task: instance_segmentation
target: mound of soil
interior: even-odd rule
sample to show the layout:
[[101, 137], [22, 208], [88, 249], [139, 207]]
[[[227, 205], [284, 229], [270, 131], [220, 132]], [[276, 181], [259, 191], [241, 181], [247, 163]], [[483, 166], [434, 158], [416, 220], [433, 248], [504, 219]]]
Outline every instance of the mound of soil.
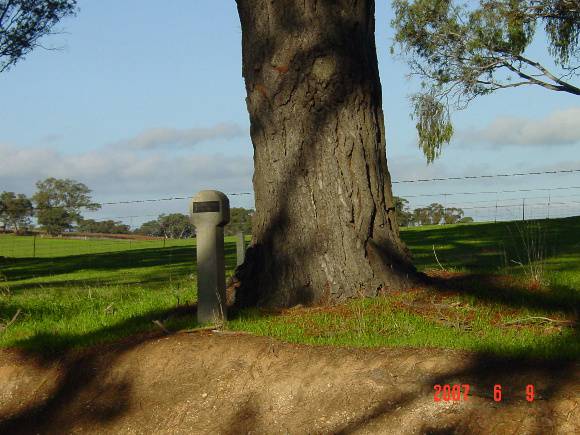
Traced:
[[[431, 349], [356, 349], [304, 346], [281, 343], [271, 339], [236, 333], [196, 332], [163, 336], [151, 334], [111, 345], [51, 358], [10, 350], [0, 351], [0, 433], [209, 433], [213, 434], [282, 433], [302, 434], [323, 433], [366, 433], [413, 434], [471, 433], [566, 434], [580, 433], [580, 365], [576, 362], [547, 363], [499, 360], [467, 352]], [[434, 401], [434, 385], [470, 384], [469, 395], [458, 401]], [[502, 400], [496, 403], [493, 398], [494, 384], [501, 384]], [[534, 401], [526, 401], [526, 385], [535, 387]]]

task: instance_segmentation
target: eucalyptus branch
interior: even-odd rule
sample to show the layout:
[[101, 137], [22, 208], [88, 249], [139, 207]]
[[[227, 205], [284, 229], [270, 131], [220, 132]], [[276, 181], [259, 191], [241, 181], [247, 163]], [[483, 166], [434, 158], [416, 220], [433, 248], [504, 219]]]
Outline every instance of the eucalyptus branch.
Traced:
[[[550, 90], [570, 93], [576, 95], [580, 95], [580, 89], [568, 84], [563, 85], [557, 82], [556, 81], [557, 85], [544, 81], [537, 79], [508, 63], [504, 65], [510, 70], [522, 78], [527, 79], [530, 83], [543, 87]], [[552, 77], [545, 75], [551, 79]]]
[[8, 0], [5, 5], [0, 16], [0, 27], [2, 27], [2, 23], [8, 11], [11, 7], [13, 3], [13, 0]]
[[479, 80], [478, 83], [491, 86], [493, 90], [504, 89], [518, 87], [526, 85], [530, 85], [531, 83], [527, 81], [525, 82], [519, 82], [506, 84], [502, 83], [483, 81]]
[[7, 70], [34, 49], [42, 46], [40, 40], [46, 36], [53, 34], [52, 29], [63, 17], [76, 14], [76, 0], [0, 0], [0, 73]]
[[[452, 131], [449, 116], [449, 108], [463, 109], [475, 98], [501, 89], [516, 88], [526, 85], [535, 85], [554, 91], [580, 95], [580, 88], [569, 81], [580, 73], [580, 64], [572, 64], [580, 55], [580, 2], [573, 0], [480, 0], [465, 4], [459, 0], [393, 0], [395, 16], [391, 23], [395, 29], [395, 47], [406, 58], [411, 70], [410, 76], [419, 76], [422, 80], [422, 91], [413, 100], [414, 117], [418, 120], [419, 145], [424, 151], [428, 161], [439, 155], [443, 143], [448, 142]], [[527, 57], [525, 52], [534, 39], [539, 24], [543, 24], [547, 35], [546, 51], [553, 59], [560, 71], [552, 69]]]
[[560, 90], [568, 92], [576, 95], [580, 95], [580, 89], [564, 81], [557, 77], [550, 71], [545, 67], [539, 63], [531, 60], [523, 56], [519, 55], [515, 58], [529, 65], [534, 67], [543, 73], [547, 77], [556, 83], [560, 85], [561, 89]]

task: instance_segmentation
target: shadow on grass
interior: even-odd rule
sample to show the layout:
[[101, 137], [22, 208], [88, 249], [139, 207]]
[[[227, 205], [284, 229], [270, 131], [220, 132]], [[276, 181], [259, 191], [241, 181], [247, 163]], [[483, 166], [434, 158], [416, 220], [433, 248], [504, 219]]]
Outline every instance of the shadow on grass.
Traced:
[[470, 296], [479, 302], [495, 303], [514, 308], [536, 309], [554, 312], [558, 311], [577, 315], [580, 308], [580, 291], [564, 285], [556, 285], [549, 288], [534, 288], [530, 286], [526, 287], [525, 281], [508, 276], [485, 274], [450, 274], [450, 276], [430, 276], [427, 283], [435, 290], [439, 292], [454, 292], [458, 294]]
[[[120, 283], [129, 284], [155, 285], [174, 279], [178, 280], [186, 277], [196, 272], [195, 258], [196, 254], [195, 247], [191, 246], [184, 247], [150, 248], [113, 252], [49, 258], [3, 258], [2, 263], [2, 271], [8, 281], [9, 286], [12, 291], [20, 291], [33, 288], [44, 287], [68, 287], [114, 285]], [[225, 244], [226, 266], [230, 269], [234, 267], [236, 252], [235, 244], [229, 243]], [[127, 275], [121, 279], [117, 276], [92, 276], [93, 273], [109, 272], [114, 273], [127, 271]], [[56, 276], [78, 273], [77, 278], [58, 280]], [[34, 282], [17, 282], [34, 279]], [[45, 280], [41, 278], [50, 278]]]
[[[446, 267], [468, 268], [473, 271], [493, 271], [513, 264], [510, 260], [519, 261], [526, 258], [527, 254], [522, 236], [536, 238], [535, 242], [539, 244], [548, 263], [562, 256], [570, 256], [574, 261], [561, 268], [568, 270], [578, 270], [580, 259], [580, 216], [561, 219], [464, 225], [441, 226], [409, 228], [401, 230], [401, 236], [414, 255], [416, 265], [421, 268], [428, 267], [437, 267], [433, 253], [433, 244], [440, 260]], [[535, 230], [535, 234], [525, 234], [531, 227]]]
[[[557, 360], [577, 360], [580, 356], [580, 291], [570, 287], [561, 285], [548, 288], [530, 288], [525, 286], [525, 282], [509, 276], [487, 275], [474, 275], [470, 274], [447, 277], [429, 277], [430, 287], [436, 292], [444, 294], [450, 292], [472, 298], [475, 303], [488, 303], [516, 309], [538, 310], [555, 314], [564, 314], [571, 319], [572, 325], [571, 333], [561, 333], [555, 336], [550, 343], [550, 353], [555, 356], [545, 359], [541, 364]], [[525, 359], [529, 350], [525, 348], [520, 348], [516, 354]], [[497, 358], [492, 354], [486, 354], [487, 358]], [[539, 359], [531, 357], [530, 361]]]
[[141, 267], [155, 267], [187, 262], [192, 264], [195, 257], [195, 247], [170, 247], [168, 248], [148, 248], [106, 253], [90, 254], [48, 258], [11, 258], [5, 259], [4, 267], [7, 278], [12, 281], [74, 273], [80, 271], [116, 271], [121, 269]]

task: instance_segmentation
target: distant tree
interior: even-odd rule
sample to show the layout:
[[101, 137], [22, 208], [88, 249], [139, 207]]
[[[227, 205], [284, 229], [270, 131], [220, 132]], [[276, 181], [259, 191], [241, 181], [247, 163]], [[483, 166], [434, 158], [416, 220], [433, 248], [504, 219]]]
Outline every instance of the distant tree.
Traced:
[[33, 211], [32, 202], [23, 194], [16, 194], [13, 192], [5, 192], [0, 193], [0, 220], [2, 220], [8, 228], [12, 228], [16, 234], [30, 225]]
[[192, 237], [195, 233], [195, 229], [189, 217], [180, 213], [172, 213], [174, 214], [163, 215], [165, 214], [160, 215], [158, 219], [160, 229], [163, 236], [167, 238], [175, 239], [179, 239]]
[[129, 225], [124, 224], [119, 221], [108, 220], [102, 221], [96, 221], [92, 219], [81, 219], [78, 224], [78, 230], [81, 232], [93, 233], [114, 234], [127, 234], [131, 231]]
[[462, 217], [464, 218], [460, 219], [459, 223], [473, 223], [474, 221], [475, 220], [471, 217]]
[[462, 209], [460, 208], [448, 207], [450, 208], [445, 208], [445, 210], [443, 218], [445, 224], [452, 224], [459, 223], [463, 217], [464, 213]]
[[19, 60], [23, 58], [32, 50], [40, 45], [39, 41], [43, 36], [51, 34], [55, 25], [63, 18], [76, 13], [76, 0], [0, 0], [0, 72], [6, 71]]
[[395, 210], [397, 218], [397, 222], [399, 226], [408, 226], [412, 223], [413, 215], [408, 206], [409, 202], [406, 198], [395, 196], [393, 198]]
[[411, 215], [412, 224], [417, 225], [437, 225], [441, 223], [444, 219], [445, 215], [445, 210], [444, 206], [438, 203], [433, 203], [426, 207], [418, 208], [414, 209]]
[[[395, 16], [391, 23], [395, 31], [393, 50], [397, 49], [407, 58], [412, 74], [422, 79], [422, 91], [412, 96], [413, 116], [417, 121], [419, 143], [429, 163], [438, 157], [444, 144], [449, 142], [453, 134], [449, 108], [462, 109], [472, 100], [500, 89], [532, 85], [580, 96], [580, 87], [570, 80], [580, 76], [580, 2], [576, 0], [479, 0], [468, 2], [457, 0], [393, 0]], [[526, 52], [541, 25], [543, 26], [547, 40], [544, 45], [555, 66], [540, 63]]]
[[443, 219], [444, 215], [445, 215], [444, 206], [438, 203], [432, 203], [427, 207], [429, 216], [431, 223], [430, 221], [431, 224], [436, 225], [440, 224]]
[[428, 208], [417, 208], [413, 210], [412, 217], [413, 224], [421, 226], [426, 225], [430, 225], [431, 223], [431, 217]]
[[225, 235], [231, 235], [235, 234], [241, 230], [245, 234], [252, 234], [252, 218], [254, 210], [250, 209], [240, 208], [234, 207], [230, 209], [230, 220], [229, 224], [225, 228]]
[[52, 208], [37, 210], [37, 218], [40, 225], [42, 225], [42, 229], [52, 236], [60, 235], [64, 230], [72, 228], [74, 220], [71, 214], [65, 209], [61, 207], [56, 207]]
[[163, 232], [160, 224], [158, 219], [143, 223], [139, 228], [134, 231], [137, 234], [155, 237], [159, 237], [163, 236]]
[[[195, 228], [192, 223], [189, 216], [179, 213], [160, 215], [158, 219], [146, 222], [134, 232], [138, 234], [176, 239], [193, 237], [195, 234]], [[230, 209], [230, 222], [225, 228], [225, 234], [230, 235], [234, 234], [241, 229], [246, 234], [251, 234], [251, 218], [254, 210], [234, 207]]]
[[73, 223], [81, 221], [82, 217], [80, 212], [83, 207], [89, 210], [96, 210], [100, 208], [99, 204], [92, 202], [90, 195], [91, 191], [85, 184], [69, 179], [65, 179], [47, 178], [48, 179], [36, 183], [37, 191], [33, 197], [33, 201], [35, 202], [38, 222], [50, 235], [57, 235], [72, 227]]

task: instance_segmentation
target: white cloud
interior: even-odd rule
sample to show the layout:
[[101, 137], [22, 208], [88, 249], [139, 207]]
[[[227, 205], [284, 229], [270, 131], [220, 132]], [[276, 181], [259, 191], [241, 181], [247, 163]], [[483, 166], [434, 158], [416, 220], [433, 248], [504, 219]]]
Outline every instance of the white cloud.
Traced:
[[8, 190], [31, 194], [35, 189], [35, 182], [48, 177], [71, 178], [86, 183], [100, 199], [126, 199], [154, 197], [159, 195], [192, 194], [200, 189], [213, 188], [229, 192], [251, 189], [251, 180], [253, 165], [251, 156], [239, 156], [214, 154], [188, 155], [169, 155], [165, 153], [144, 153], [134, 150], [112, 150], [105, 147], [100, 149], [77, 154], [67, 154], [47, 148], [33, 148], [19, 149], [13, 146], [0, 144], [0, 190]]
[[208, 140], [225, 140], [240, 137], [246, 134], [245, 130], [236, 124], [218, 124], [212, 127], [204, 128], [178, 129], [170, 128], [159, 128], [149, 129], [144, 131], [132, 138], [118, 142], [113, 146], [131, 149], [144, 150], [149, 150], [161, 148], [186, 148]]
[[455, 140], [462, 144], [480, 144], [498, 147], [510, 145], [542, 145], [547, 146], [580, 144], [580, 107], [573, 107], [553, 112], [542, 119], [535, 119], [516, 117], [498, 117], [488, 125], [481, 129], [463, 130], [458, 132]]

